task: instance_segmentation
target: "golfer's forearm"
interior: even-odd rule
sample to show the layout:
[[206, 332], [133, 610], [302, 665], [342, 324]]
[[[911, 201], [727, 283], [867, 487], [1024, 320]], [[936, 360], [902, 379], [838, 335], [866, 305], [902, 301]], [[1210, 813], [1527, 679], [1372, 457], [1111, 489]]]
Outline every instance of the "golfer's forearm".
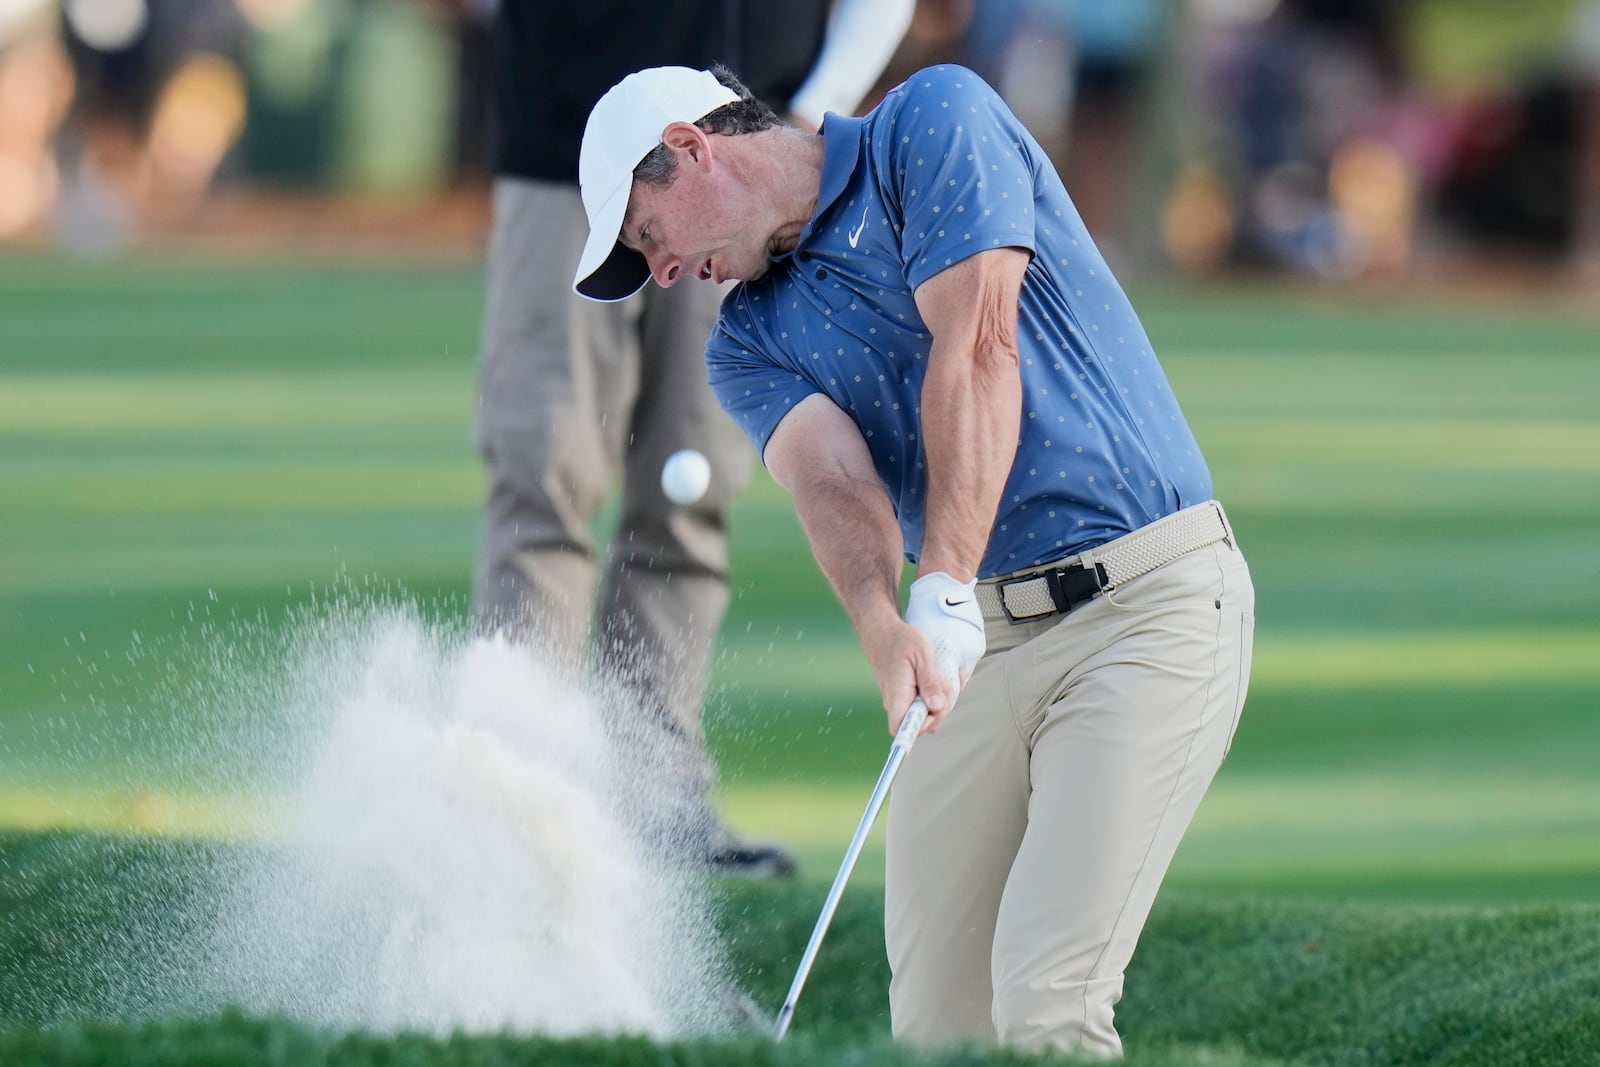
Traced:
[[879, 483], [832, 475], [811, 477], [793, 489], [796, 511], [818, 563], [860, 636], [886, 623], [899, 621], [899, 582], [903, 554], [901, 534], [889, 498]]
[[940, 351], [937, 341], [921, 396], [922, 428], [928, 473], [928, 502], [919, 573], [943, 571], [964, 582], [975, 577], [991, 533], [1002, 492], [1014, 463], [1020, 430], [1021, 388], [1013, 326], [1002, 336], [987, 328], [969, 351]]
[[1018, 447], [1022, 395], [1017, 340], [1020, 292], [1032, 253], [1018, 246], [982, 251], [934, 275], [915, 290], [918, 309], [934, 337], [920, 396], [920, 420], [928, 483], [925, 523], [919, 561], [920, 574], [942, 571], [963, 582], [976, 577]]

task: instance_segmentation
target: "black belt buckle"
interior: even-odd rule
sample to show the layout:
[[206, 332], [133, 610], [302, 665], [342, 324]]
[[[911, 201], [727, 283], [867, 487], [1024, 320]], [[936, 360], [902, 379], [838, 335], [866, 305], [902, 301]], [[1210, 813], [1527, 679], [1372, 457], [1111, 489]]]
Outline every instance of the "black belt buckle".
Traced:
[[1096, 562], [1092, 568], [1080, 563], [1001, 583], [996, 588], [1001, 609], [1010, 623], [1017, 624], [1034, 621], [1049, 616], [1049, 612], [1020, 617], [1013, 614], [1005, 597], [1005, 587], [1027, 581], [1044, 580], [1054, 606], [1054, 613], [1064, 615], [1102, 592], [1108, 583], [1107, 573], [1103, 564]]
[[1058, 613], [1064, 615], [1099, 594], [1107, 585], [1107, 574], [1103, 564], [1096, 562], [1092, 568], [1081, 563], [1070, 567], [1046, 572], [1044, 576], [1051, 596]]

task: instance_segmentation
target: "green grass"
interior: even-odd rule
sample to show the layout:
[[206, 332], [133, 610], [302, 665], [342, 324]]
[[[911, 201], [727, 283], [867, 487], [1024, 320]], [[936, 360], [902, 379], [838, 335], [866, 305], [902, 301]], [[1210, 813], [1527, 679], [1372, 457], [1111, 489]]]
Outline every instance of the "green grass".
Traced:
[[[884, 1002], [888, 977], [881, 949], [881, 905], [873, 893], [848, 893], [797, 1014], [793, 1042], [778, 1048], [756, 1038], [657, 1046], [629, 1039], [555, 1041], [529, 1036], [428, 1037], [327, 1034], [284, 1020], [249, 1020], [206, 1002], [204, 989], [189, 978], [197, 963], [183, 952], [208, 920], [206, 871], [226, 870], [229, 853], [248, 846], [59, 834], [0, 836], [0, 899], [7, 919], [0, 930], [0, 1056], [5, 1064], [173, 1063], [244, 1064], [502, 1064], [545, 1061], [604, 1064], [1013, 1063], [1024, 1057], [973, 1053], [922, 1056], [888, 1046]], [[1481, 909], [1303, 903], [1248, 896], [1222, 900], [1171, 893], [1155, 911], [1118, 1013], [1132, 1064], [1454, 1064], [1462, 1067], [1593, 1062], [1600, 1049], [1600, 908], [1588, 906]], [[739, 980], [761, 1005], [779, 1004], [813, 921], [822, 887], [802, 882], [722, 885], [721, 923]], [[113, 1025], [73, 1024], [75, 1015], [105, 1018]], [[181, 1015], [194, 1021], [148, 1022]]]
[[[1569, 306], [1431, 302], [1292, 288], [1138, 290], [1133, 295], [1203, 445], [1257, 579], [1259, 616], [1254, 687], [1233, 752], [1180, 853], [1131, 979], [1123, 1017], [1132, 1033], [1218, 1053], [1215, 1062], [1425, 1062], [1451, 1026], [1471, 1036], [1459, 1062], [1548, 1062], [1525, 996], [1562, 1000], [1590, 987], [1569, 971], [1540, 976], [1519, 962], [1563, 930], [1588, 948], [1600, 886], [1600, 617], [1593, 606], [1600, 587], [1600, 319]], [[291, 632], [330, 600], [414, 596], [444, 620], [461, 618], [477, 538], [482, 477], [470, 441], [481, 278], [465, 266], [246, 264], [176, 258], [93, 264], [6, 253], [0, 268], [0, 826], [143, 831], [202, 840], [249, 840], [270, 830], [270, 804], [235, 757], [194, 742], [227, 720], [272, 714]], [[734, 597], [718, 652], [706, 722], [730, 819], [748, 831], [798, 845], [807, 879], [762, 905], [791, 941], [758, 937], [770, 983], [789, 965], [880, 767], [887, 741], [872, 679], [778, 489], [759, 474], [734, 514]], [[218, 1022], [217, 1038], [284, 1048], [308, 1040], [336, 1063], [381, 1053], [276, 1022]], [[1332, 963], [1288, 951], [1320, 923], [1345, 954], [1340, 969], [1303, 972], [1327, 1008], [1281, 970]], [[882, 955], [869, 906], [859, 935], [832, 939], [823, 958], [868, 973]], [[1210, 926], [1241, 945], [1212, 972], [1182, 954]], [[0, 868], [0, 894], [44, 877], [14, 842]], [[10, 941], [8, 978], [45, 964], [50, 948]], [[876, 841], [855, 876], [862, 908], [882, 875]], [[1436, 969], [1390, 961], [1362, 971], [1392, 941]], [[85, 1041], [160, 1042], [161, 1027]], [[87, 890], [93, 878], [52, 864], [55, 875]], [[871, 982], [846, 1018], [882, 996]], [[1568, 1011], [1594, 1034], [1594, 1015]]]
[[[559, 1064], [565, 1067], [806, 1067], [828, 1064], [879, 1065], [886, 1067], [1005, 1067], [1011, 1065], [1084, 1062], [986, 1050], [920, 1053], [882, 1040], [844, 1053], [797, 1038], [780, 1045], [755, 1037], [658, 1043], [642, 1037], [557, 1039], [532, 1036], [455, 1034], [447, 1038], [408, 1034], [389, 1038], [356, 1033], [336, 1038], [314, 1034], [291, 1022], [225, 1014], [214, 1020], [155, 1023], [138, 1028], [91, 1025], [49, 1034], [21, 1034], [9, 1042], [0, 1035], [0, 1049], [16, 1067], [95, 1067], [110, 1063], [158, 1067], [386, 1067], [397, 1064], [436, 1064], [442, 1067], [511, 1067], [529, 1064]], [[1197, 1061], [1194, 1049], [1162, 1049], [1127, 1057], [1128, 1067], [1267, 1067], [1276, 1062], [1233, 1052], [1207, 1053]]]
[[[1172, 876], [1179, 886], [1278, 885], [1314, 890], [1322, 876], [1287, 845], [1328, 831], [1264, 814], [1308, 810], [1298, 796], [1352, 810], [1377, 795], [1395, 812], [1342, 844], [1329, 891], [1464, 901], [1598, 894], [1582, 877], [1549, 877], [1594, 854], [1566, 825], [1508, 826], [1499, 814], [1532, 790], [1543, 816], [1596, 809], [1588, 769], [1600, 751], [1597, 561], [1591, 546], [1600, 508], [1600, 328], [1572, 308], [1423, 306], [1304, 289], [1136, 293], [1144, 317], [1208, 453], [1258, 580], [1260, 619], [1254, 691], [1234, 754]], [[198, 826], [186, 799], [203, 767], [175, 766], [172, 750], [196, 713], [191, 691], [227, 687], [218, 665], [252, 640], [269, 656], [282, 621], [340, 581], [405, 590], [459, 616], [476, 544], [481, 474], [469, 440], [480, 280], [471, 267], [249, 265], [186, 260], [87, 265], [38, 257], [0, 258], [0, 500], [0, 725], [0, 819], [85, 825]], [[724, 629], [707, 719], [732, 818], [756, 832], [791, 837], [827, 869], [881, 760], [884, 739], [871, 678], [778, 489], [759, 475], [735, 513], [735, 599]], [[1258, 825], [1213, 826], [1211, 809], [1264, 812]], [[1453, 837], [1407, 813], [1444, 802]]]

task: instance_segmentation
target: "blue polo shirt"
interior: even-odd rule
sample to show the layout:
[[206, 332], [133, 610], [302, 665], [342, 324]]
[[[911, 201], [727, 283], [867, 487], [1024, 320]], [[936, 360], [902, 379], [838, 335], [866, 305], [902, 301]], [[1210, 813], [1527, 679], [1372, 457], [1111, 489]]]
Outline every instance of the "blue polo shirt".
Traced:
[[1033, 253], [1021, 290], [1018, 331], [1023, 401], [1020, 441], [978, 576], [993, 577], [1089, 549], [1212, 496], [1209, 471], [1130, 302], [1101, 258], [1046, 155], [991, 87], [966, 68], [950, 65], [919, 71], [861, 120], [829, 114], [824, 128], [825, 154], [817, 210], [793, 249], [759, 279], [733, 288], [706, 348], [708, 376], [720, 402], [762, 450], [783, 416], [809, 394], [824, 393], [857, 422], [897, 513], [907, 559], [916, 562], [921, 547], [927, 488], [918, 406], [932, 338], [912, 298], [917, 286], [946, 268], [985, 249], [1013, 245]]

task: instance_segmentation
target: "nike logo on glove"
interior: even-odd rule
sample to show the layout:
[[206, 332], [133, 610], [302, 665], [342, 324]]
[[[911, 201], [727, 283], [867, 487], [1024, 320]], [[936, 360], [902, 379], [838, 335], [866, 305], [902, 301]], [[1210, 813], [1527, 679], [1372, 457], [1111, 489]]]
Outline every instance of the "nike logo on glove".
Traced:
[[849, 243], [852, 248], [856, 248], [857, 244], [866, 224], [868, 208], [864, 206], [862, 219], [859, 226], [851, 230], [847, 235]]
[[944, 604], [948, 607], [958, 607], [971, 602], [967, 600], [954, 601], [947, 597], [944, 600]]

